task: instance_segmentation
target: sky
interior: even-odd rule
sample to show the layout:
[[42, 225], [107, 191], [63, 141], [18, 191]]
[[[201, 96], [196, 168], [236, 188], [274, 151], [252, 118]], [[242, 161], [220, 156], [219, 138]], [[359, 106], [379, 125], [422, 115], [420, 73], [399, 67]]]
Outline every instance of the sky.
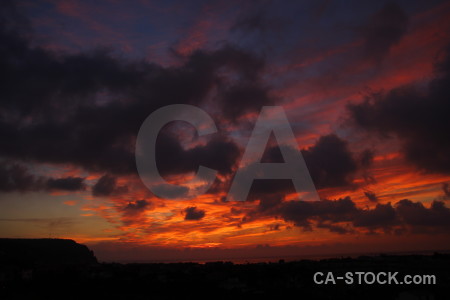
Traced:
[[[69, 238], [89, 246], [101, 261], [174, 261], [231, 259], [378, 252], [440, 250], [450, 249], [450, 120], [450, 2], [442, 1], [137, 1], [19, 0], [0, 3], [0, 238]], [[321, 201], [307, 201], [297, 194], [290, 179], [254, 179], [247, 201], [224, 201], [263, 106], [281, 106], [284, 110]], [[190, 199], [165, 199], [157, 197], [143, 183], [136, 169], [135, 150], [137, 136], [143, 122], [154, 111], [172, 104], [188, 104], [202, 109], [210, 115], [217, 127], [217, 133], [199, 137], [193, 125], [180, 121], [168, 123], [159, 133], [155, 150], [158, 169], [166, 181], [182, 185], [195, 175], [200, 165], [217, 171], [216, 178], [207, 192]], [[263, 155], [263, 163], [279, 163], [280, 154], [276, 139], [271, 137]]]

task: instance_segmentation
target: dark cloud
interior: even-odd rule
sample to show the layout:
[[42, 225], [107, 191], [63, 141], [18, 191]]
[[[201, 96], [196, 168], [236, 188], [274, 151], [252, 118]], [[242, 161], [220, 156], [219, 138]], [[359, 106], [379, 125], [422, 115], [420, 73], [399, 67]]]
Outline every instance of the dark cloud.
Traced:
[[329, 187], [348, 186], [352, 184], [353, 175], [358, 169], [358, 164], [349, 149], [347, 142], [333, 134], [320, 137], [316, 144], [308, 149], [302, 151], [303, 156], [312, 178], [317, 188]]
[[188, 207], [184, 209], [185, 218], [183, 219], [188, 220], [198, 220], [202, 219], [205, 215], [205, 210], [198, 209], [197, 207], [193, 206], [192, 207]]
[[0, 191], [6, 192], [17, 191], [23, 191], [21, 192], [36, 190], [38, 185], [35, 176], [29, 173], [28, 169], [21, 165], [14, 163], [4, 162], [0, 162]]
[[293, 201], [283, 202], [278, 209], [278, 213], [284, 220], [292, 222], [297, 226], [310, 230], [312, 225], [311, 222], [314, 220], [322, 224], [349, 221], [353, 219], [355, 214], [358, 210], [352, 200], [348, 197], [336, 200], [326, 200], [309, 202], [305, 201]]
[[[259, 200], [258, 208], [258, 212], [265, 213], [265, 212], [277, 207], [283, 200], [286, 194], [292, 192], [296, 192], [292, 184], [291, 180], [255, 180], [254, 184], [253, 184], [251, 189], [249, 199], [246, 201], [251, 201], [255, 199]], [[260, 185], [269, 187], [269, 189], [274, 190], [279, 190], [276, 192], [272, 192], [266, 193], [262, 192], [267, 188], [261, 188]]]
[[446, 207], [444, 203], [440, 201], [433, 201], [430, 208], [426, 208], [421, 202], [413, 202], [407, 199], [405, 199], [396, 203], [396, 210], [399, 216], [403, 222], [409, 225], [413, 226], [417, 229], [422, 229], [432, 227], [441, 227], [449, 229], [450, 227], [450, 209]]
[[[362, 167], [366, 168], [370, 165], [372, 159], [370, 151], [364, 151], [362, 155], [369, 158], [363, 158], [364, 163], [359, 162], [350, 150], [346, 141], [334, 134], [321, 136], [314, 146], [301, 151], [316, 188], [333, 187], [348, 187], [352, 186], [353, 175]], [[265, 163], [283, 162], [282, 154], [278, 146], [274, 145], [266, 149], [261, 161]], [[277, 185], [271, 187], [261, 184], [258, 188], [263, 188], [265, 193], [270, 192], [276, 192], [277, 186], [279, 191], [291, 187], [290, 183], [283, 181], [277, 181]], [[276, 189], [269, 192], [268, 189]]]
[[151, 204], [148, 200], [142, 199], [141, 200], [137, 200], [134, 202], [129, 202], [123, 209], [125, 215], [128, 216], [134, 216], [140, 214], [152, 205]]
[[[347, 142], [343, 140], [333, 133], [319, 138], [315, 145], [307, 149], [302, 150], [302, 154], [316, 188], [338, 187], [354, 189], [356, 186], [353, 182], [354, 176], [358, 170], [364, 170], [370, 166], [372, 162], [373, 153], [367, 149], [358, 155], [353, 154], [349, 149]], [[253, 217], [253, 214], [265, 214], [282, 202], [286, 195], [296, 193], [296, 191], [290, 179], [259, 179], [255, 180], [254, 179], [247, 201], [259, 201], [258, 210], [253, 212], [247, 217], [247, 221]], [[269, 145], [262, 156], [261, 162], [266, 163], [276, 163], [283, 162], [283, 158], [279, 147], [269, 141]]]
[[[273, 103], [267, 87], [260, 78], [266, 62], [261, 57], [235, 46], [227, 45], [212, 51], [197, 51], [186, 57], [179, 66], [167, 67], [141, 61], [132, 61], [124, 59], [112, 51], [103, 49], [73, 54], [58, 53], [32, 45], [32, 33], [22, 26], [23, 22], [10, 11], [15, 11], [13, 5], [2, 5], [0, 17], [0, 78], [0, 156], [38, 163], [72, 164], [91, 171], [117, 175], [135, 173], [134, 147], [135, 137], [142, 122], [151, 112], [165, 105], [185, 103], [200, 106], [212, 97], [219, 100], [216, 109], [224, 111], [225, 122], [236, 120], [245, 113], [260, 110], [261, 106]], [[188, 151], [179, 147], [171, 151], [191, 161], [183, 162], [184, 166], [167, 171], [191, 171], [196, 169], [199, 163], [216, 168], [222, 173], [229, 173], [239, 152], [233, 143], [222, 137], [216, 137], [204, 146], [200, 145]]]
[[361, 33], [364, 40], [364, 53], [367, 58], [376, 62], [380, 62], [389, 51], [392, 46], [398, 42], [406, 32], [408, 25], [408, 17], [399, 5], [395, 3], [387, 3], [369, 19], [366, 25], [361, 28]]
[[142, 200], [137, 200], [133, 202], [129, 201], [127, 205], [118, 208], [118, 210], [121, 214], [121, 220], [123, 225], [128, 226], [135, 224], [142, 224], [146, 222], [145, 211], [152, 209], [152, 203], [144, 199], [140, 199]]
[[159, 172], [163, 175], [181, 174], [191, 172], [196, 172], [199, 165], [202, 165], [218, 171], [221, 174], [228, 174], [233, 171], [241, 152], [239, 148], [234, 142], [223, 136], [218, 136], [208, 141], [205, 145], [197, 146], [187, 150], [183, 148], [176, 136], [163, 132], [158, 135], [156, 150], [156, 160]]
[[51, 190], [57, 190], [76, 191], [85, 189], [84, 180], [84, 178], [78, 177], [67, 177], [65, 178], [60, 178], [54, 179], [52, 178], [48, 179], [47, 184], [47, 188]]
[[348, 197], [335, 200], [330, 200], [326, 199], [319, 201], [279, 201], [273, 204], [270, 209], [262, 210], [261, 209], [248, 212], [242, 221], [242, 223], [253, 221], [259, 218], [274, 217], [282, 219], [308, 231], [318, 228], [326, 229], [332, 232], [341, 234], [352, 233], [359, 229], [365, 230], [366, 233], [371, 234], [375, 233], [380, 230], [386, 233], [392, 233], [409, 231], [412, 232], [421, 232], [440, 233], [447, 232], [450, 225], [450, 209], [444, 205], [443, 201], [433, 201], [428, 209], [420, 202], [416, 202], [406, 199], [397, 202], [395, 205], [378, 203], [374, 208], [360, 208]]
[[93, 187], [92, 190], [92, 194], [95, 196], [107, 196], [111, 195], [116, 187], [116, 178], [112, 177], [113, 176], [104, 175], [99, 179]]
[[[258, 209], [263, 212], [272, 208], [279, 204], [283, 200], [285, 195], [290, 193], [294, 193], [296, 192], [291, 179], [255, 179], [252, 183], [247, 201], [259, 201]], [[275, 137], [271, 135], [268, 146], [265, 150], [260, 161], [263, 163], [280, 163], [284, 162], [280, 149], [276, 143]]]
[[269, 227], [269, 231], [279, 231], [281, 226], [281, 225], [277, 223], [278, 224], [270, 224]]
[[317, 222], [319, 223], [315, 226], [318, 228], [323, 228], [327, 229], [331, 232], [341, 234], [345, 234], [353, 232], [353, 230], [347, 226], [342, 226], [330, 223], [331, 222]]
[[127, 186], [118, 186], [117, 183], [117, 178], [113, 176], [106, 174], [101, 177], [92, 188], [92, 194], [95, 196], [106, 196], [117, 195], [122, 194], [128, 191], [128, 190]]
[[127, 210], [141, 210], [145, 208], [149, 205], [149, 201], [148, 203], [144, 198], [143, 200], [139, 200], [135, 201], [135, 203], [130, 202], [125, 208]]
[[374, 202], [378, 202], [378, 198], [374, 192], [370, 191], [365, 191], [364, 194], [366, 196], [369, 201]]
[[249, 82], [242, 82], [242, 81], [230, 87], [226, 87], [222, 89], [220, 103], [222, 103], [221, 112], [224, 116], [231, 120], [236, 121], [237, 118], [249, 112], [255, 111], [263, 106], [267, 106], [275, 103], [275, 99], [270, 95], [268, 87], [263, 86], [259, 83]]
[[447, 135], [450, 130], [449, 114], [450, 108], [450, 59], [447, 52], [447, 57], [436, 65], [435, 77], [424, 90], [415, 86], [404, 86], [385, 92], [372, 93], [362, 103], [348, 105], [351, 122], [357, 127], [371, 133], [377, 133], [380, 138], [397, 137], [401, 142], [401, 149], [406, 159], [422, 170], [429, 172], [450, 173], [450, 140]]
[[293, 185], [292, 180], [288, 179], [257, 179], [253, 181], [247, 201], [252, 201], [259, 200], [259, 209], [263, 211], [271, 208], [275, 206], [281, 202], [286, 194], [297, 193]]
[[23, 165], [16, 162], [4, 161], [0, 161], [0, 191], [5, 192], [14, 192], [16, 191], [20, 192], [43, 191], [50, 190], [79, 191], [85, 189], [84, 178], [76, 177], [55, 178], [51, 178], [43, 176], [37, 176], [31, 173], [29, 169]]
[[382, 228], [387, 232], [394, 225], [398, 225], [398, 220], [397, 215], [395, 210], [390, 203], [385, 204], [377, 204], [374, 209], [361, 210], [357, 213], [353, 222], [353, 226], [358, 227], [364, 227], [373, 230], [378, 228]]

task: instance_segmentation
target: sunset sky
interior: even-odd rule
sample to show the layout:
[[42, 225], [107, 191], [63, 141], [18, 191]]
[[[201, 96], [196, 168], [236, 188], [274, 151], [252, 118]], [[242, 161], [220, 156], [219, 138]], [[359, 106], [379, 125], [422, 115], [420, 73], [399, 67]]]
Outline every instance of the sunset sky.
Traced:
[[[0, 2], [0, 237], [41, 238], [70, 238], [91, 247], [101, 261], [228, 259], [393, 251], [450, 250], [450, 1], [216, 1], [20, 0]], [[262, 106], [283, 106], [321, 200], [313, 202], [300, 200], [290, 180], [255, 180], [246, 202], [224, 201]], [[209, 112], [219, 132], [197, 139], [194, 128], [185, 122], [171, 122], [159, 134], [156, 151], [157, 164], [162, 176], [170, 182], [181, 183], [194, 175], [200, 165], [216, 170], [218, 175], [211, 189], [197, 198], [171, 200], [158, 198], [142, 183], [136, 171], [135, 154], [136, 137], [143, 121], [155, 110], [170, 104], [190, 104]], [[263, 162], [276, 162], [279, 151], [272, 138], [265, 151]]]

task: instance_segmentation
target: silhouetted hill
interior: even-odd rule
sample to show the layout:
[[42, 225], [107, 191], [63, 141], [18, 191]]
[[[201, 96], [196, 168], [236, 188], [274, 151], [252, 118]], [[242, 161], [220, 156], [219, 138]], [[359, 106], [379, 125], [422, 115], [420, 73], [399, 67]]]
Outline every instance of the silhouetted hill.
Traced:
[[66, 239], [10, 239], [0, 238], [0, 266], [11, 266], [30, 267], [56, 265], [77, 265], [97, 263], [97, 260], [92, 251], [84, 245], [79, 244], [72, 240]]

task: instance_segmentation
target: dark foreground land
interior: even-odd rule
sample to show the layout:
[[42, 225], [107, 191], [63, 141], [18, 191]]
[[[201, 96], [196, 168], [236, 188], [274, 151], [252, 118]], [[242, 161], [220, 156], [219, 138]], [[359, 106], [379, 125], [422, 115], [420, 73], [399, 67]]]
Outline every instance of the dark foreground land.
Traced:
[[[425, 300], [450, 299], [450, 254], [420, 255], [387, 255], [329, 259], [317, 261], [305, 260], [291, 262], [240, 264], [225, 262], [206, 263], [134, 264], [98, 263], [93, 254], [88, 248], [69, 240], [22, 240], [0, 239], [0, 299], [177, 299], [324, 299], [421, 299]], [[325, 279], [327, 272], [333, 272], [334, 276], [344, 276], [346, 272], [399, 272], [397, 278], [401, 280], [405, 274], [420, 275], [428, 274], [436, 276], [436, 284], [432, 285], [357, 284], [357, 275], [353, 284], [347, 284], [342, 280], [319, 285], [314, 283], [313, 276], [317, 271], [325, 274], [321, 279]]]

